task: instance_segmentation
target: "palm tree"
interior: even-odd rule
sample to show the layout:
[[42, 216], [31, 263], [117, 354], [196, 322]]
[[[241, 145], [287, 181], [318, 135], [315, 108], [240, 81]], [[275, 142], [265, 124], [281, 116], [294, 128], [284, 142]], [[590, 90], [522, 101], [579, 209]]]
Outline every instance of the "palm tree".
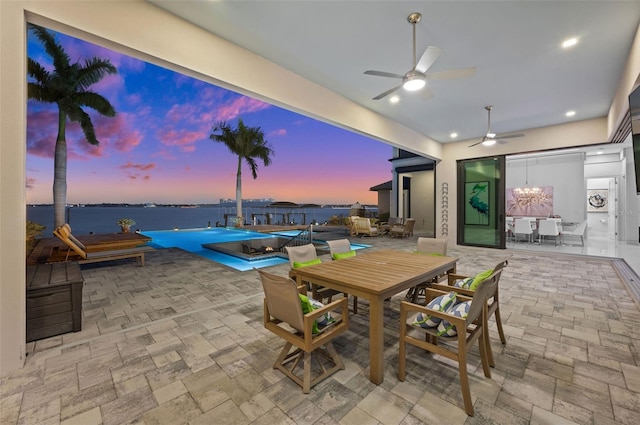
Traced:
[[44, 46], [46, 52], [53, 60], [54, 71], [49, 71], [43, 66], [31, 58], [28, 58], [28, 75], [34, 80], [28, 83], [28, 98], [47, 103], [56, 103], [59, 111], [58, 122], [58, 131], [55, 145], [53, 194], [54, 206], [54, 224], [57, 228], [64, 223], [67, 186], [66, 180], [67, 164], [66, 127], [67, 118], [73, 122], [79, 122], [87, 142], [93, 145], [99, 145], [91, 118], [82, 108], [87, 107], [93, 109], [105, 116], [113, 117], [116, 113], [114, 108], [106, 98], [88, 89], [99, 81], [108, 74], [116, 74], [117, 70], [108, 60], [97, 58], [85, 60], [84, 65], [78, 62], [71, 64], [69, 56], [51, 33], [41, 27], [29, 24], [29, 27]]
[[236, 200], [237, 218], [236, 227], [242, 227], [244, 220], [242, 216], [242, 197], [241, 172], [242, 161], [245, 160], [249, 166], [251, 170], [253, 178], [257, 179], [257, 164], [256, 159], [261, 159], [265, 167], [271, 165], [271, 157], [274, 151], [268, 146], [268, 142], [264, 138], [264, 134], [260, 127], [248, 127], [244, 125], [243, 120], [239, 117], [237, 128], [233, 128], [227, 123], [222, 121], [215, 124], [210, 139], [225, 144], [230, 152], [238, 156], [236, 184]]

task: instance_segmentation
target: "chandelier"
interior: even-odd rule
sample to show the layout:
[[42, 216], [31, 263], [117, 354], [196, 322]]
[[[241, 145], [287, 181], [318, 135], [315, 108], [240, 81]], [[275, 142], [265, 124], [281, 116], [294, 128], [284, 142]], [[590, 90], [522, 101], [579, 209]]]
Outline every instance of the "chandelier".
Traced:
[[528, 199], [529, 201], [533, 198], [537, 198], [542, 192], [541, 188], [537, 187], [529, 187], [528, 180], [528, 155], [525, 163], [525, 187], [517, 187], [513, 189], [514, 194], [515, 196], [524, 200]]

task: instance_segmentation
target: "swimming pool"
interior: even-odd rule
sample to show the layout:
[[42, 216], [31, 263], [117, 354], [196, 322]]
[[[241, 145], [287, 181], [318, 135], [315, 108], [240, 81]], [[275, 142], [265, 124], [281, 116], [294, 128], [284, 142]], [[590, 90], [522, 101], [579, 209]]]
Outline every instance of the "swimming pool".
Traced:
[[[144, 231], [139, 233], [152, 238], [150, 245], [156, 248], [167, 248], [176, 247], [238, 270], [244, 271], [276, 265], [289, 262], [286, 258], [276, 257], [265, 259], [248, 260], [214, 251], [203, 247], [203, 244], [238, 241], [254, 239], [263, 239], [271, 237], [276, 239], [280, 236], [296, 236], [300, 231], [289, 231], [269, 233], [263, 233], [247, 230], [215, 227], [217, 228], [203, 228], [172, 230]], [[370, 247], [369, 245], [351, 243], [354, 250]], [[313, 240], [319, 242], [323, 240]]]

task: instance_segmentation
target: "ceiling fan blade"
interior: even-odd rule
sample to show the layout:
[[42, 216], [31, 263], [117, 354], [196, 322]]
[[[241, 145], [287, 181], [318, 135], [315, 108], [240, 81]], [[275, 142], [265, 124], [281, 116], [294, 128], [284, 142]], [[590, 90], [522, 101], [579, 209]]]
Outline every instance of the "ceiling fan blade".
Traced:
[[521, 133], [520, 134], [502, 135], [497, 136], [496, 138], [499, 139], [505, 139], [514, 138], [523, 137], [526, 135]]
[[421, 97], [421, 98], [423, 101], [428, 100], [434, 97], [434, 92], [427, 87], [425, 87], [420, 91]]
[[402, 87], [402, 84], [401, 84], [380, 94], [373, 98], [373, 100], [379, 100], [385, 97], [394, 92]]
[[484, 142], [485, 140], [485, 138], [483, 138], [483, 139], [473, 144], [468, 146], [469, 147], [473, 147], [478, 145]]
[[378, 76], [384, 77], [395, 78], [403, 79], [404, 75], [393, 73], [380, 71], [368, 70], [364, 72], [364, 74]]
[[474, 66], [469, 68], [464, 68], [444, 71], [429, 73], [425, 75], [428, 80], [437, 80], [454, 79], [467, 78], [475, 76], [476, 72], [476, 68]]
[[425, 51], [420, 59], [415, 66], [415, 70], [424, 73], [433, 65], [440, 55], [443, 50], [439, 48], [434, 46], [429, 46]]

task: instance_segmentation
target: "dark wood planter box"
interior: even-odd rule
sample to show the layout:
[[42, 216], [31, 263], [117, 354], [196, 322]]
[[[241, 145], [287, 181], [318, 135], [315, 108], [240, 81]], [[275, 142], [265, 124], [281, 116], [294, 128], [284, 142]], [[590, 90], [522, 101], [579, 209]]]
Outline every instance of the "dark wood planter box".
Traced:
[[28, 342], [70, 332], [76, 332], [81, 330], [82, 312], [82, 289], [84, 283], [79, 264], [75, 262], [61, 262], [63, 263], [40, 264], [27, 267], [26, 286], [26, 341]]

